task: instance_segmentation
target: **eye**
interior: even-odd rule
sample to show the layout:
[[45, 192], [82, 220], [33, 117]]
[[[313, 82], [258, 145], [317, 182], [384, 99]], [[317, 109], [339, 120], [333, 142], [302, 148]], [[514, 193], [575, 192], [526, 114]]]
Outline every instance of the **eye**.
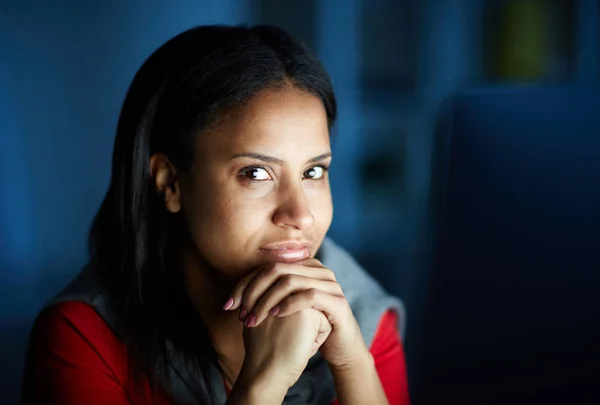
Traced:
[[263, 168], [259, 167], [251, 167], [242, 170], [241, 175], [248, 178], [249, 179], [257, 181], [263, 181], [271, 179], [271, 178], [267, 170]]
[[304, 172], [304, 178], [312, 180], [317, 180], [322, 178], [327, 168], [326, 168], [322, 166], [316, 166], [309, 169]]

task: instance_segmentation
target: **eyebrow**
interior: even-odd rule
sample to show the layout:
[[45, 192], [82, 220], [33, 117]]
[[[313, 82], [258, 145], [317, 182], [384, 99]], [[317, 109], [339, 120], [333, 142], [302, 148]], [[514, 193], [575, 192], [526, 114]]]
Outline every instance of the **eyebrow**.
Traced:
[[[233, 155], [231, 159], [241, 158], [243, 157], [250, 158], [263, 161], [269, 163], [282, 165], [285, 162], [279, 158], [261, 154], [248, 152], [246, 153], [241, 153]], [[327, 152], [310, 159], [306, 163], [308, 164], [321, 162], [332, 156], [332, 152]]]

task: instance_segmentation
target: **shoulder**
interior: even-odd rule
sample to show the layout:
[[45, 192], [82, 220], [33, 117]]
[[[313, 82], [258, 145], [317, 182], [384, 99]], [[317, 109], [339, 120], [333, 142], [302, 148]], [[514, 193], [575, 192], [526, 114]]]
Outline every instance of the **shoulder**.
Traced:
[[387, 310], [379, 320], [378, 326], [370, 349], [376, 359], [378, 354], [387, 352], [392, 348], [402, 347], [401, 341], [397, 325], [398, 321], [398, 314], [393, 310]]
[[[32, 330], [32, 338], [35, 339], [39, 335], [41, 340], [39, 345], [48, 349], [57, 350], [64, 346], [70, 345], [75, 349], [81, 350], [85, 352], [87, 348], [91, 349], [97, 354], [109, 360], [111, 365], [119, 358], [124, 356], [124, 346], [117, 337], [111, 325], [111, 317], [107, 309], [106, 298], [95, 278], [94, 268], [91, 264], [87, 264], [60, 293], [49, 301], [38, 316]], [[45, 338], [44, 336], [54, 337], [54, 339]], [[119, 353], [118, 357], [110, 354]]]
[[110, 330], [102, 318], [91, 305], [82, 301], [74, 300], [70, 300], [50, 304], [44, 308], [37, 318], [34, 325], [34, 330], [43, 329], [47, 331], [60, 331], [73, 329], [82, 332], [86, 331], [91, 332], [101, 331], [105, 328]]
[[125, 355], [124, 346], [118, 339], [112, 330], [94, 308], [85, 302], [77, 301], [65, 301], [50, 305], [43, 310], [35, 321], [31, 336], [31, 342], [36, 352], [43, 356], [50, 354], [63, 360], [76, 362], [80, 365], [86, 364], [95, 365], [97, 359], [105, 367], [115, 370], [120, 369]]
[[[75, 405], [84, 402], [91, 405], [107, 404], [124, 405], [131, 404], [134, 397], [136, 403], [151, 403], [152, 392], [145, 378], [142, 382], [142, 392], [135, 391], [128, 373], [130, 366], [125, 346], [93, 306], [81, 301], [72, 300], [55, 303], [47, 306], [36, 319], [31, 333], [23, 383], [24, 403], [31, 404], [54, 404]], [[155, 404], [172, 404], [165, 393], [158, 390]]]
[[[120, 344], [110, 329], [92, 307], [82, 302], [74, 301], [66, 301], [45, 307], [35, 321], [30, 336], [23, 384], [24, 404], [51, 403], [75, 404], [84, 399], [90, 404], [102, 403], [101, 398], [110, 398], [114, 404], [122, 404], [126, 395], [122, 387], [124, 373], [123, 362], [125, 358], [124, 346]], [[100, 393], [104, 394], [95, 399], [93, 393]]]
[[407, 374], [403, 347], [397, 327], [397, 314], [393, 311], [387, 311], [380, 320], [374, 340], [370, 348], [379, 377], [389, 402], [391, 405], [410, 404]]

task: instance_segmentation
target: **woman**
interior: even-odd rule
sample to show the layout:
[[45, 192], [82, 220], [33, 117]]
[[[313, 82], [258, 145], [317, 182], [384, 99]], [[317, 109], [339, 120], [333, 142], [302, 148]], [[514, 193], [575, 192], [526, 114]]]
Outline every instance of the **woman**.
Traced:
[[129, 89], [118, 122], [110, 187], [90, 231], [90, 264], [38, 317], [31, 335], [23, 393], [24, 403], [97, 404], [332, 404], [408, 404], [408, 394], [399, 327], [404, 315], [401, 302], [386, 294], [343, 250], [325, 237], [333, 212], [327, 169], [331, 161], [329, 130], [336, 117], [336, 103], [328, 76], [305, 46], [280, 29], [263, 25], [255, 28], [208, 26], [191, 29], [166, 42], [142, 66]]

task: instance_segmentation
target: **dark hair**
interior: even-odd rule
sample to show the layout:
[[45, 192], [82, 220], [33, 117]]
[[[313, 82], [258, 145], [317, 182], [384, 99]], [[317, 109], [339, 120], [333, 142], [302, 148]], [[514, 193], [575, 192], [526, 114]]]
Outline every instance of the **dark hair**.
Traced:
[[[187, 172], [193, 161], [195, 139], [229, 110], [242, 105], [261, 90], [291, 85], [315, 95], [323, 102], [330, 128], [336, 117], [336, 102], [328, 75], [306, 46], [281, 29], [270, 26], [243, 27], [201, 26], [186, 31], [169, 40], [151, 55], [137, 73], [128, 91], [120, 114], [113, 154], [111, 182], [105, 198], [90, 230], [89, 245], [91, 260], [96, 266], [98, 279], [108, 293], [112, 309], [117, 317], [117, 329], [127, 348], [136, 381], [145, 373], [153, 385], [159, 370], [166, 371], [166, 340], [171, 340], [188, 358], [201, 363], [214, 361], [204, 327], [193, 310], [182, 285], [180, 260], [177, 248], [178, 240], [177, 216], [168, 212], [156, 190], [149, 172], [149, 158], [156, 152], [163, 152], [178, 169]], [[197, 326], [196, 333], [189, 333], [192, 324]], [[186, 330], [181, 332], [184, 321]]]

